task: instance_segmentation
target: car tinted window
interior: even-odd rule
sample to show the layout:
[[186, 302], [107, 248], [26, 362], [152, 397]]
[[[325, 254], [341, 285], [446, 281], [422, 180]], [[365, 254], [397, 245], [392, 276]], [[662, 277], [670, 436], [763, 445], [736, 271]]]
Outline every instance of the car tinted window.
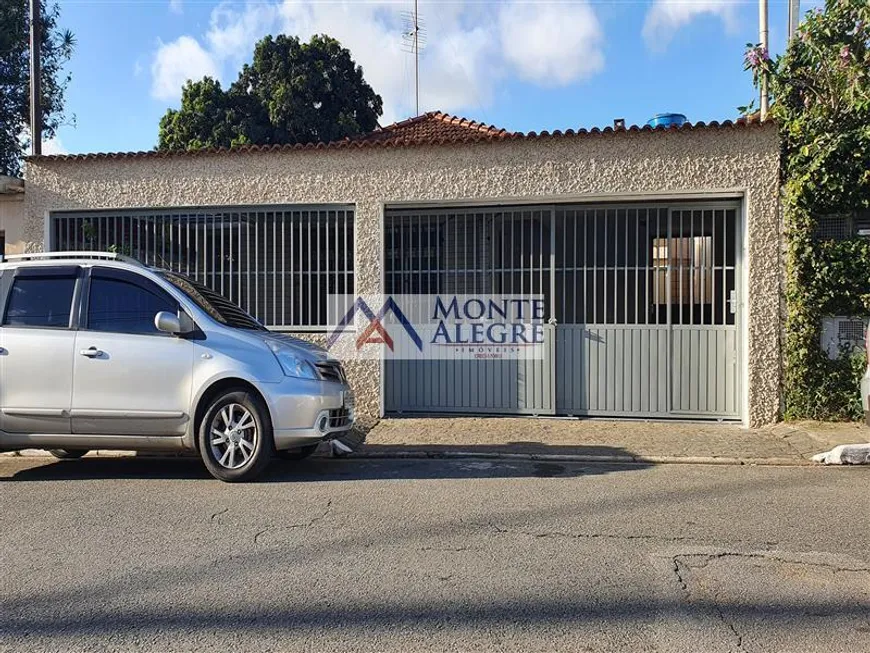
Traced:
[[76, 281], [75, 277], [57, 277], [44, 276], [40, 277], [24, 277], [16, 278], [12, 285], [3, 324], [9, 326], [64, 328], [69, 326], [72, 302]]
[[95, 277], [91, 279], [88, 307], [88, 329], [98, 331], [135, 334], [160, 334], [153, 323], [157, 312], [165, 311], [176, 314], [179, 306], [167, 295], [151, 291], [139, 285], [118, 279]]

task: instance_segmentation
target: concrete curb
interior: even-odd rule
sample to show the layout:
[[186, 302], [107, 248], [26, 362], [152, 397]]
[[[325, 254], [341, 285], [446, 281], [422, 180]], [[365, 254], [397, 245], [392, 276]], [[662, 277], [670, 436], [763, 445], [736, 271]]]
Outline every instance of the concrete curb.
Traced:
[[[605, 455], [497, 452], [401, 450], [384, 452], [361, 450], [342, 457], [348, 459], [403, 459], [414, 460], [453, 459], [457, 460], [474, 459], [585, 463], [592, 464], [675, 464], [789, 467], [796, 466], [822, 466], [810, 460], [794, 458], [750, 458], [706, 456]], [[155, 458], [168, 458], [175, 459], [188, 457], [199, 458], [193, 454], [155, 453], [109, 450], [101, 450], [88, 453], [88, 457], [113, 458], [124, 457]], [[0, 458], [53, 458], [47, 451], [31, 449], [14, 452], [1, 452]], [[317, 453], [316, 457], [330, 457], [325, 454]]]
[[350, 454], [347, 458], [384, 459], [494, 459], [555, 462], [571, 462], [609, 464], [683, 464], [770, 466], [818, 466], [810, 460], [794, 458], [750, 458], [699, 456], [665, 456], [617, 455], [551, 454], [499, 452], [443, 451], [399, 451], [386, 452], [370, 451], [361, 451]]

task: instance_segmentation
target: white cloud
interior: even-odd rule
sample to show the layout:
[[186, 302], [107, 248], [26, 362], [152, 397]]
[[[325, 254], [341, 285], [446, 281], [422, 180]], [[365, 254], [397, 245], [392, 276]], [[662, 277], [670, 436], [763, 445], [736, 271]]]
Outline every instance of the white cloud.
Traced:
[[[430, 0], [420, 0], [420, 11], [427, 39], [420, 58], [420, 110], [468, 111], [491, 103], [498, 85], [513, 73], [539, 85], [562, 85], [586, 79], [603, 68], [601, 27], [591, 6], [583, 0], [579, 3], [512, 1], [495, 5], [459, 0], [447, 3]], [[383, 124], [414, 114], [414, 58], [404, 51], [402, 33], [407, 27], [407, 7], [392, 0], [334, 0], [326, 3], [315, 0], [249, 1], [245, 4], [222, 1], [212, 12], [208, 31], [198, 40], [189, 35], [158, 49], [152, 69], [154, 76], [153, 96], [163, 99], [177, 99], [186, 74], [196, 70], [195, 79], [216, 69], [224, 83], [234, 81], [242, 62], [250, 60], [254, 43], [267, 34], [288, 33], [307, 41], [313, 34], [327, 34], [339, 40], [363, 69], [366, 79], [384, 100]]]
[[[366, 79], [385, 101], [382, 125], [414, 114], [414, 64], [412, 55], [404, 51], [402, 33], [408, 26], [402, 15], [402, 9], [392, 2], [338, 3], [320, 3], [296, 0], [286, 0], [281, 7], [282, 31], [297, 35], [306, 40], [315, 34], [325, 33], [337, 39], [350, 50], [356, 62], [363, 68]], [[421, 12], [425, 25], [427, 41], [420, 55], [420, 111], [438, 109], [454, 111], [487, 103], [491, 95], [493, 84], [492, 68], [494, 38], [491, 30], [479, 27], [466, 26], [455, 5], [443, 7], [434, 3], [421, 2]]]
[[565, 85], [590, 77], [604, 68], [604, 56], [601, 48], [603, 39], [601, 26], [591, 6], [582, 1], [574, 4], [561, 5], [512, 2], [500, 12], [500, 31], [501, 45], [505, 58], [517, 71], [522, 78], [546, 86]]
[[169, 8], [172, 13], [179, 14], [183, 13], [183, 0], [169, 0]]
[[643, 36], [650, 49], [660, 51], [665, 49], [677, 30], [691, 22], [695, 18], [706, 14], [719, 17], [724, 23], [727, 30], [734, 31], [737, 27], [737, 14], [738, 4], [732, 0], [654, 0], [646, 16], [643, 29]]
[[255, 43], [275, 28], [279, 9], [274, 5], [249, 2], [242, 11], [236, 10], [230, 2], [222, 2], [211, 12], [210, 26], [205, 38], [214, 57], [220, 60], [240, 61], [250, 57]]
[[151, 66], [152, 78], [151, 94], [156, 99], [170, 101], [180, 99], [182, 86], [189, 79], [197, 80], [205, 76], [219, 77], [219, 68], [211, 54], [207, 51], [191, 36], [182, 36], [168, 44], [160, 43]]

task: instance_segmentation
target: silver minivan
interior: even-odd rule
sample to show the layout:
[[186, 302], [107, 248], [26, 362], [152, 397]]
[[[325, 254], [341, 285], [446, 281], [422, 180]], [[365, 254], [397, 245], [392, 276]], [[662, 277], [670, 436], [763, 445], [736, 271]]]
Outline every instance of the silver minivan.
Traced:
[[247, 481], [259, 475], [274, 456], [298, 460], [312, 454], [322, 440], [333, 438], [351, 428], [354, 417], [353, 396], [341, 364], [315, 345], [272, 332], [223, 296], [187, 277], [111, 253], [91, 252], [57, 253], [9, 256], [0, 266], [0, 450], [46, 448], [59, 458], [79, 458], [92, 449], [197, 451], [211, 474], [222, 481]]

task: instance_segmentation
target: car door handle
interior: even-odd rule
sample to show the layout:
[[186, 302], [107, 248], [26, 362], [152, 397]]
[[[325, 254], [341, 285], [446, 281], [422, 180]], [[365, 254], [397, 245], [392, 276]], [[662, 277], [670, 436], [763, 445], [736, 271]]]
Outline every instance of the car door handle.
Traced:
[[97, 358], [103, 354], [103, 352], [95, 347], [91, 347], [80, 351], [80, 355], [92, 358]]

